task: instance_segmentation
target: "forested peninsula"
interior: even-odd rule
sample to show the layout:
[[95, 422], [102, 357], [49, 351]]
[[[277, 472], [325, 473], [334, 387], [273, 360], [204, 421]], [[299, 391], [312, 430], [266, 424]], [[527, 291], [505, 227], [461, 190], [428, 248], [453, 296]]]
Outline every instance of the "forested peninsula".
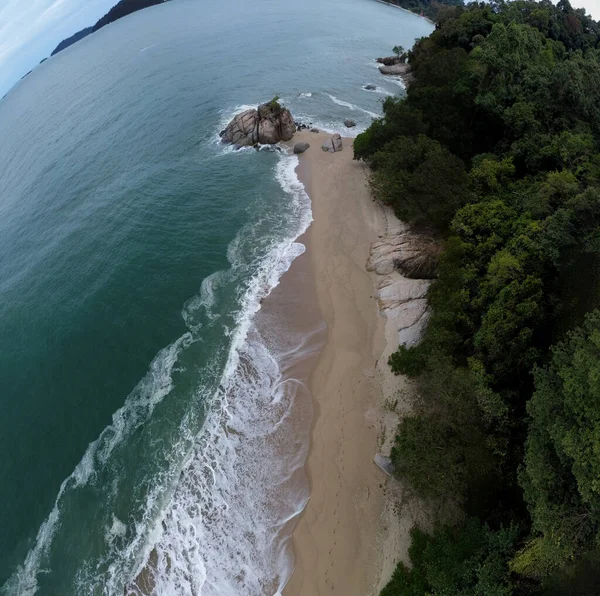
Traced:
[[92, 26], [84, 29], [59, 43], [50, 56], [52, 56], [65, 49], [88, 35], [117, 20], [142, 9], [168, 1], [169, 0], [122, 0]]
[[422, 341], [417, 347], [401, 347], [389, 360], [394, 372], [414, 378], [420, 393], [412, 412], [400, 422], [391, 456], [397, 476], [429, 505], [434, 528], [412, 530], [411, 569], [400, 564], [381, 596], [464, 595], [598, 594], [600, 578], [600, 216], [600, 25], [564, 0], [557, 3], [517, 0], [444, 8], [430, 37], [418, 40], [408, 56], [414, 78], [404, 98], [387, 98], [383, 116], [355, 139], [355, 157], [370, 164], [373, 196], [392, 206], [400, 218], [437, 237], [444, 247], [437, 277], [428, 295], [430, 319]]
[[398, 6], [405, 9], [426, 17], [433, 21], [437, 21], [441, 12], [446, 8], [444, 7], [464, 6], [464, 0], [381, 0], [381, 1]]

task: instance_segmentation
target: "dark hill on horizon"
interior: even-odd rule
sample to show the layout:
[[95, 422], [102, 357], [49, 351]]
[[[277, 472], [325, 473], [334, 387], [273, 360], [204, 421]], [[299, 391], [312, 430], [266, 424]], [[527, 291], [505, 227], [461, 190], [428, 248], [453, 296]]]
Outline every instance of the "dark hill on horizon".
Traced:
[[93, 32], [93, 27], [88, 27], [81, 30], [76, 33], [68, 38], [62, 41], [54, 50], [51, 54], [52, 56], [73, 44]]
[[88, 35], [117, 20], [142, 9], [168, 1], [169, 0], [122, 0], [114, 6], [100, 19], [92, 26], [81, 30], [70, 37], [60, 42], [51, 54], [52, 56], [87, 36]]

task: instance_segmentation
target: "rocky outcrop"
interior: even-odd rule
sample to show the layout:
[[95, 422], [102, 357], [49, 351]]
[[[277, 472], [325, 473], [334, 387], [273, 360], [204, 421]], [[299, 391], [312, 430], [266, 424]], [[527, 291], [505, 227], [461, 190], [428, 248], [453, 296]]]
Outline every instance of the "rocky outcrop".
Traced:
[[413, 81], [414, 77], [410, 70], [410, 65], [405, 63], [399, 63], [389, 66], [383, 65], [379, 67], [380, 72], [384, 75], [395, 76], [400, 76], [406, 87]]
[[367, 268], [381, 275], [389, 274], [397, 269], [404, 277], [411, 279], [432, 279], [436, 278], [441, 250], [440, 245], [432, 238], [424, 234], [417, 234], [405, 227], [390, 233], [378, 242], [373, 243]]
[[235, 116], [226, 128], [220, 133], [222, 142], [232, 144], [238, 147], [251, 146], [258, 144], [258, 130], [259, 120], [258, 111], [254, 109], [250, 109]]
[[394, 226], [383, 236], [371, 245], [371, 250], [366, 269], [377, 274], [377, 296], [380, 310], [386, 315], [394, 330], [393, 344], [398, 345], [414, 345], [420, 338], [428, 318], [427, 292], [435, 276], [441, 248], [430, 236], [414, 233], [407, 225], [394, 219]]
[[408, 73], [410, 69], [410, 65], [406, 64], [402, 64], [398, 63], [398, 64], [387, 66], [384, 65], [379, 67], [380, 72], [385, 75], [389, 75], [402, 76]]
[[226, 128], [220, 134], [222, 142], [232, 144], [237, 147], [252, 146], [259, 144], [273, 144], [283, 141], [290, 141], [296, 131], [296, 125], [290, 111], [275, 102], [262, 104], [256, 109], [251, 109], [236, 115]]
[[382, 64], [386, 66], [391, 66], [402, 63], [402, 58], [399, 56], [391, 56], [387, 57], [381, 57], [376, 59], [376, 62]]

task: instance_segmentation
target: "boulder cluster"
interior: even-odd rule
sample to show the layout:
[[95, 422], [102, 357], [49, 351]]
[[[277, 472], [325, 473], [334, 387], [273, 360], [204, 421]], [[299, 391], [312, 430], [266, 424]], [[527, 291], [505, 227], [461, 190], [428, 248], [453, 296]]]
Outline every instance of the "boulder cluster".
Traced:
[[330, 140], [322, 145], [322, 150], [329, 152], [337, 152], [342, 151], [343, 148], [342, 143], [342, 139], [340, 134], [336, 133], [337, 134], [333, 134]]
[[237, 147], [254, 146], [258, 144], [275, 144], [281, 141], [290, 141], [296, 131], [296, 125], [289, 110], [280, 106], [276, 101], [260, 104], [257, 109], [247, 110], [237, 115], [220, 134], [222, 142], [231, 144]]

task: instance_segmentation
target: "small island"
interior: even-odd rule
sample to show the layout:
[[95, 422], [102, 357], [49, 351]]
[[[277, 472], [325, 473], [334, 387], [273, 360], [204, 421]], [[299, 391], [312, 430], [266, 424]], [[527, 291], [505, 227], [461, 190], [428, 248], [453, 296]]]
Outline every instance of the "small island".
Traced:
[[296, 130], [296, 124], [289, 110], [279, 103], [279, 96], [275, 96], [270, 102], [261, 104], [255, 109], [249, 109], [235, 116], [225, 129], [221, 131], [220, 136], [223, 143], [231, 144], [239, 148], [247, 146], [255, 146], [259, 144], [275, 144], [281, 141], [288, 141], [292, 139]]

